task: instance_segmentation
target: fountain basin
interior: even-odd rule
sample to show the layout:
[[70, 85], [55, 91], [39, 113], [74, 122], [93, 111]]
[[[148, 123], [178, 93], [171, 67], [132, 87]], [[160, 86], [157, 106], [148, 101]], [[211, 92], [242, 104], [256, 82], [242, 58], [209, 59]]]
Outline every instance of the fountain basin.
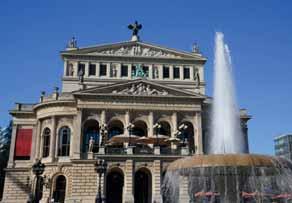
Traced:
[[[172, 163], [168, 166], [163, 186], [163, 190], [167, 197], [171, 197], [168, 202], [203, 202], [206, 198], [212, 202], [236, 203], [245, 202], [271, 202], [276, 195], [287, 194], [292, 194], [292, 163], [286, 159], [272, 156], [253, 154], [212, 154], [210, 155], [196, 155], [177, 160]], [[202, 194], [209, 194], [208, 198]]]

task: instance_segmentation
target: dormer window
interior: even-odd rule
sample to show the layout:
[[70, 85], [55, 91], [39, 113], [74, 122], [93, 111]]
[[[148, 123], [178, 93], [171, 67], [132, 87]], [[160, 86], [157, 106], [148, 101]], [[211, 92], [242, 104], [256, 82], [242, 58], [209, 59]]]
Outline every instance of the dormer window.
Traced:
[[95, 76], [96, 74], [96, 65], [94, 64], [90, 64], [89, 67], [89, 76]]
[[173, 68], [173, 75], [174, 79], [179, 79], [180, 77], [180, 68], [176, 66]]
[[169, 78], [170, 73], [169, 72], [169, 67], [167, 66], [163, 66], [163, 78]]
[[105, 64], [100, 64], [100, 76], [106, 76], [107, 70], [107, 65]]

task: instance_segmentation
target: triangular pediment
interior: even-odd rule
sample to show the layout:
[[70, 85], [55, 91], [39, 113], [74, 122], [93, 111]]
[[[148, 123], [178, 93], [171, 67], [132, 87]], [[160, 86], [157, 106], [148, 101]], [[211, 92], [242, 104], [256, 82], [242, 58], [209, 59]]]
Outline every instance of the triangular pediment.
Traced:
[[103, 86], [86, 89], [73, 92], [74, 95], [97, 95], [120, 96], [127, 96], [160, 97], [180, 97], [197, 98], [204, 99], [206, 96], [195, 93], [175, 88], [164, 85], [159, 84], [155, 82], [142, 79], [138, 79], [136, 80], [119, 83]]
[[64, 55], [70, 54], [77, 55], [104, 56], [109, 56], [130, 57], [135, 57], [158, 58], [162, 58], [183, 59], [206, 60], [201, 54], [197, 53], [187, 52], [163, 47], [147, 43], [136, 41], [128, 41], [119, 43], [103, 45], [81, 48], [75, 50], [65, 51], [61, 53]]

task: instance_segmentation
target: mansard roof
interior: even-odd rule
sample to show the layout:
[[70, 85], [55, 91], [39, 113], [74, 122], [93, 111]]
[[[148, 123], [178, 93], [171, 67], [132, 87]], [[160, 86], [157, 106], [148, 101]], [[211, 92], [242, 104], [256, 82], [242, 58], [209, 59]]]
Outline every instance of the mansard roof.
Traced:
[[82, 90], [74, 91], [72, 95], [79, 96], [91, 96], [89, 95], [95, 96], [99, 95], [108, 96], [119, 96], [152, 97], [176, 98], [191, 98], [202, 99], [202, 100], [206, 98], [206, 96], [196, 93], [176, 88], [164, 85], [159, 84], [153, 81], [150, 81], [146, 79], [139, 78], [139, 79], [129, 81], [125, 82], [120, 82], [113, 84], [90, 88]]
[[205, 62], [206, 58], [201, 55], [200, 53], [196, 53], [177, 50], [174, 49], [139, 41], [126, 41], [117, 43], [110, 44], [98, 45], [80, 48], [69, 50], [62, 51], [61, 54], [62, 57], [71, 56], [102, 56], [135, 57], [150, 58], [173, 59], [177, 59], [192, 60]]

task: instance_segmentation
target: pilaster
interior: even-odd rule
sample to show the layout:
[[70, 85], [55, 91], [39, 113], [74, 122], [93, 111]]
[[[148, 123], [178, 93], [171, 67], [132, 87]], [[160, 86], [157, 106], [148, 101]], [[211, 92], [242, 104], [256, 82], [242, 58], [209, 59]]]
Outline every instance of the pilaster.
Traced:
[[201, 112], [197, 112], [195, 116], [195, 125], [193, 126], [196, 126], [195, 141], [196, 154], [203, 154], [203, 150], [202, 133], [202, 123]]
[[130, 64], [128, 64], [128, 79], [131, 79], [132, 75], [131, 77], [132, 74], [131, 69], [132, 65]]
[[84, 77], [88, 77], [89, 75], [89, 62], [85, 62], [85, 70]]
[[99, 77], [100, 75], [100, 63], [95, 63], [96, 67], [96, 77]]
[[158, 71], [159, 75], [158, 77], [161, 81], [163, 78], [163, 65], [158, 65]]
[[151, 63], [149, 66], [149, 71], [148, 75], [149, 79], [153, 79], [153, 66]]
[[130, 113], [131, 112], [127, 111], [125, 113], [125, 122], [124, 131], [125, 135], [129, 135], [129, 133], [127, 129], [127, 128], [130, 123]]
[[118, 63], [117, 66], [117, 76], [115, 77], [120, 78], [121, 78], [121, 63]]
[[[54, 116], [51, 117], [52, 128], [50, 140], [50, 144], [49, 159], [52, 163], [57, 155], [56, 148], [59, 148], [55, 146], [57, 145], [56, 141], [56, 135], [57, 137], [56, 128], [56, 117]], [[42, 139], [43, 141], [43, 138]]]
[[16, 137], [18, 126], [15, 124], [13, 124], [12, 131], [11, 143], [10, 148], [9, 159], [8, 164], [8, 168], [12, 168], [14, 164], [14, 155], [15, 149]]
[[73, 144], [73, 149], [70, 151], [73, 151], [73, 153], [72, 155], [74, 159], [80, 159], [80, 146], [82, 130], [82, 110], [80, 109], [78, 109], [77, 114], [74, 120], [74, 127]]
[[175, 137], [175, 133], [177, 129], [177, 112], [173, 112], [171, 117], [172, 127], [171, 137]]
[[174, 69], [173, 65], [170, 65], [169, 68], [169, 72], [170, 70], [169, 75], [169, 79], [172, 80], [174, 79]]
[[63, 76], [67, 76], [67, 75], [68, 70], [67, 72], [68, 65], [67, 67], [68, 63], [67, 60], [64, 60], [64, 65]]
[[183, 72], [184, 74], [183, 70], [183, 66], [179, 66], [180, 76], [180, 80], [183, 80], [184, 79], [184, 75]]
[[149, 123], [148, 136], [148, 137], [153, 136], [154, 136], [153, 129], [153, 120], [154, 122], [153, 112], [151, 112], [153, 111], [149, 112], [148, 119]]
[[111, 63], [107, 63], [106, 76], [107, 78], [111, 78], [110, 77]]
[[190, 80], [192, 80], [193, 82], [194, 78], [194, 67], [192, 66], [189, 67], [190, 71]]
[[35, 153], [34, 159], [39, 159], [40, 157], [40, 150], [41, 146], [40, 148], [41, 144], [40, 146], [41, 136], [41, 123], [38, 119], [37, 123], [37, 127], [36, 138]]
[[123, 199], [123, 203], [134, 203], [133, 188], [133, 180], [134, 182], [133, 173], [133, 160], [127, 160], [125, 164], [125, 177], [124, 184]]
[[159, 160], [154, 160], [153, 167], [153, 189], [152, 194], [153, 192], [153, 198], [152, 202], [158, 203], [162, 203], [161, 200], [162, 199], [161, 194], [161, 161]]

